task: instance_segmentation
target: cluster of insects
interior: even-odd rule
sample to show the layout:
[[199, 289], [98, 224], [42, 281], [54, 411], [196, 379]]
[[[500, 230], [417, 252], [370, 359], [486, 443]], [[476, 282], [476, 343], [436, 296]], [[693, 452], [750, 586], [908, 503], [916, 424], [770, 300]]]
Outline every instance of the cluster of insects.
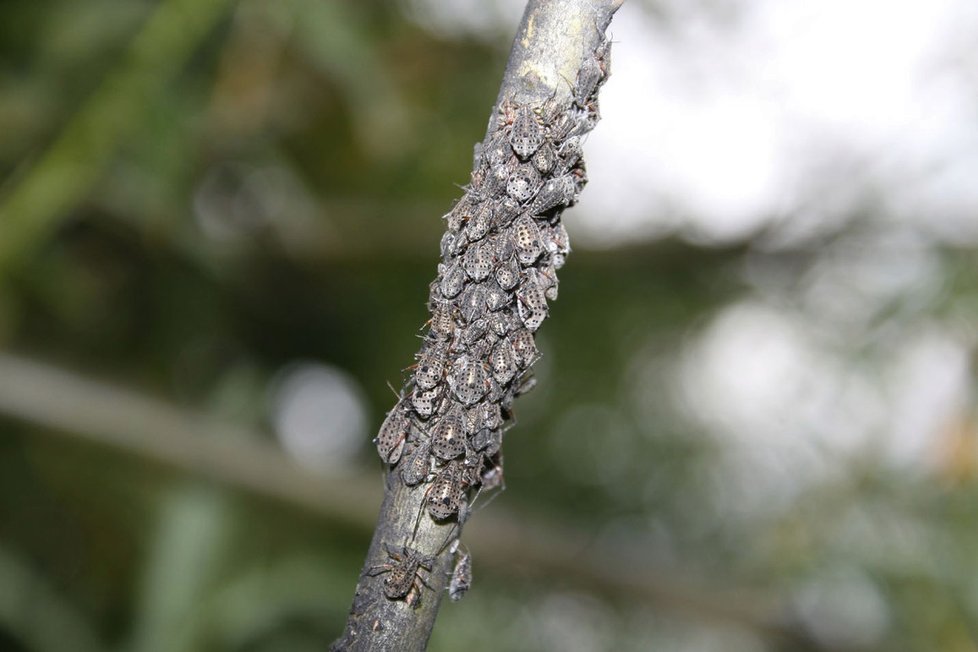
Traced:
[[[606, 40], [579, 70], [570, 98], [560, 102], [555, 97], [536, 105], [503, 101], [487, 138], [476, 146], [472, 178], [463, 196], [447, 214], [437, 278], [431, 284], [428, 306], [431, 314], [421, 348], [397, 403], [388, 414], [375, 441], [379, 455], [397, 480], [425, 492], [420, 517], [463, 523], [478, 492], [503, 488], [502, 439], [513, 420], [513, 399], [532, 388], [531, 367], [540, 355], [533, 336], [548, 315], [548, 302], [558, 298], [557, 274], [570, 250], [568, 235], [559, 217], [564, 209], [574, 204], [586, 180], [581, 141], [599, 120], [597, 92], [609, 75], [609, 44]], [[410, 605], [419, 599], [422, 571], [431, 570], [431, 559], [408, 547], [388, 548], [389, 561], [375, 570], [388, 573], [384, 590], [389, 599], [406, 599]], [[471, 579], [471, 560], [454, 546], [453, 553], [459, 556], [452, 582], [452, 598], [462, 597]]]

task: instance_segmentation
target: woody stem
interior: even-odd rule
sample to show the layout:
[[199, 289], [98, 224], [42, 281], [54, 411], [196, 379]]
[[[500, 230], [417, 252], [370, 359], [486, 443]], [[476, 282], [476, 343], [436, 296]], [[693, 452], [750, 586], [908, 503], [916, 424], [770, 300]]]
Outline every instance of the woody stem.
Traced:
[[[461, 534], [462, 524], [454, 517], [439, 522], [431, 518], [425, 504], [429, 483], [409, 487], [396, 472], [388, 472], [384, 496], [374, 534], [356, 590], [344, 634], [333, 645], [332, 650], [421, 650], [425, 648], [449, 580], [452, 558], [447, 541]], [[593, 63], [600, 49], [606, 45], [605, 31], [622, 0], [529, 0], [512, 48], [497, 100], [490, 117], [486, 141], [500, 129], [497, 118], [503, 106], [558, 106], [579, 115], [581, 102], [580, 87], [576, 98], [574, 84], [586, 63]], [[368, 569], [388, 562], [385, 544], [396, 546], [409, 545], [419, 554], [434, 557], [429, 579], [430, 590], [425, 590], [416, 609], [403, 600], [392, 600], [385, 597], [382, 577], [369, 575]], [[536, 298], [538, 303], [545, 299], [528, 295], [527, 301]], [[517, 391], [513, 380], [510, 398]], [[558, 198], [568, 204], [571, 198]], [[560, 120], [559, 114], [549, 119]]]

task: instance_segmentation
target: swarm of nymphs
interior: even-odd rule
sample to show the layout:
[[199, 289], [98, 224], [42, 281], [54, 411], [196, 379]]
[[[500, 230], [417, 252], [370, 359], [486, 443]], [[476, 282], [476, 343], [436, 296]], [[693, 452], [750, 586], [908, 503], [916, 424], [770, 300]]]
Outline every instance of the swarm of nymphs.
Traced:
[[441, 259], [428, 303], [431, 317], [417, 361], [394, 409], [387, 416], [375, 441], [380, 456], [400, 482], [425, 491], [424, 509], [435, 521], [464, 520], [475, 492], [502, 486], [502, 438], [512, 420], [514, 399], [532, 386], [531, 368], [539, 355], [533, 336], [548, 315], [548, 302], [558, 298], [557, 274], [570, 250], [568, 235], [559, 217], [564, 209], [574, 204], [586, 180], [582, 151], [583, 140], [599, 119], [597, 91], [609, 74], [609, 45], [606, 41], [580, 69], [570, 98], [560, 102], [553, 98], [533, 106], [504, 100], [493, 120], [486, 140], [476, 145], [471, 183], [445, 218], [447, 229], [441, 241]]

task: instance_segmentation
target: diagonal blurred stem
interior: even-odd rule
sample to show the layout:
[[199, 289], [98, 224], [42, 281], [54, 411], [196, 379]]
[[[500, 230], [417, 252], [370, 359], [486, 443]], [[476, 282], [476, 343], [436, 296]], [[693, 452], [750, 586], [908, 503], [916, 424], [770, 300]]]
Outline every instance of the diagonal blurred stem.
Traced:
[[122, 140], [138, 126], [139, 120], [154, 99], [179, 71], [201, 41], [224, 15], [235, 0], [163, 0], [137, 36], [116, 70], [111, 71], [97, 90], [70, 119], [52, 145], [24, 175], [5, 190], [0, 198], [0, 274], [7, 272], [28, 256], [45, 237], [54, 230], [99, 178]]
[[[295, 465], [274, 446], [262, 443], [258, 433], [233, 427], [130, 390], [123, 389], [37, 361], [0, 352], [0, 414], [32, 424], [39, 435], [64, 438], [125, 453], [196, 476], [216, 480], [236, 490], [304, 509], [327, 519], [367, 531], [374, 526], [367, 510], [381, 498], [380, 487], [375, 474], [319, 474]], [[563, 578], [583, 587], [617, 598], [637, 600], [702, 620], [727, 622], [754, 630], [773, 642], [790, 643], [793, 650], [820, 650], [799, 627], [777, 616], [777, 597], [749, 591], [700, 586], [684, 578], [688, 573], [656, 566], [639, 543], [630, 547], [592, 543], [588, 534], [538, 518], [520, 518], [497, 505], [467, 525], [472, 538], [470, 547], [481, 563], [505, 573], [518, 566], [520, 575]]]

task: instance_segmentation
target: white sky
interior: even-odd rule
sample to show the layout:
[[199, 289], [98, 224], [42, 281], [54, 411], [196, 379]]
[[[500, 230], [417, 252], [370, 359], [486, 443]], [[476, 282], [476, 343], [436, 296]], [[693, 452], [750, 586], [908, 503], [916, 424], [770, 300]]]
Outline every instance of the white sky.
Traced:
[[677, 229], [689, 236], [722, 241], [745, 237], [773, 220], [839, 221], [872, 191], [889, 217], [928, 225], [946, 240], [978, 236], [978, 104], [974, 89], [978, 80], [978, 49], [972, 45], [978, 22], [978, 4], [964, 0], [877, 0], [805, 2], [777, 0], [744, 1], [723, 20], [696, 2], [665, 0], [666, 19], [649, 16], [640, 3], [627, 2], [613, 21], [613, 76], [601, 94], [603, 119], [586, 146], [590, 184], [578, 209], [567, 214], [572, 233], [592, 244], [615, 244], [642, 235]]

